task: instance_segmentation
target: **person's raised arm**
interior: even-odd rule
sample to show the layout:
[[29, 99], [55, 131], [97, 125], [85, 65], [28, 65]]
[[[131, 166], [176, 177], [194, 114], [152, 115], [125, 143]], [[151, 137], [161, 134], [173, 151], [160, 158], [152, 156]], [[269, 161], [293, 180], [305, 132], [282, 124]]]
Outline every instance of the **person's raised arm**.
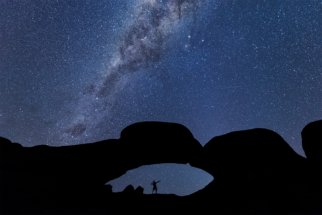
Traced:
[[156, 182], [157, 183], [161, 182], [160, 181], [160, 180]]

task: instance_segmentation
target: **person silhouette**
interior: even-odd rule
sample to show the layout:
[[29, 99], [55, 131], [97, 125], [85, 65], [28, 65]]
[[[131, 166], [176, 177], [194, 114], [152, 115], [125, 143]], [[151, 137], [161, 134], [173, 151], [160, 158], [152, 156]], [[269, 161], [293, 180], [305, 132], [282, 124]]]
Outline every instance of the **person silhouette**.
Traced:
[[153, 185], [152, 195], [154, 190], [155, 190], [157, 195], [157, 188], [156, 183], [159, 183], [160, 181], [155, 182], [153, 179], [153, 182], [150, 184]]

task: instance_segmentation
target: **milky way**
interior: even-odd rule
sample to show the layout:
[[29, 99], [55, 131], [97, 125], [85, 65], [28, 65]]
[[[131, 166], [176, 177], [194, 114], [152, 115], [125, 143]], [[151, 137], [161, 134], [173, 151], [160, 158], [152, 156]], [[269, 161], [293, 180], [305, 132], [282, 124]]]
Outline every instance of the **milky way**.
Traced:
[[[267, 128], [279, 133], [297, 153], [304, 156], [300, 133], [304, 126], [312, 121], [322, 119], [322, 57], [322, 2], [318, 0], [252, 1], [208, 0], [140, 0], [136, 1], [102, 0], [56, 1], [52, 0], [14, 1], [0, 0], [0, 135], [24, 146], [46, 145], [59, 146], [89, 143], [112, 138], [119, 138], [121, 130], [132, 123], [143, 121], [160, 121], [180, 123], [187, 127], [198, 141], [204, 146], [211, 138], [233, 131], [255, 128]], [[130, 184], [143, 187], [145, 193], [151, 193], [151, 184], [154, 179], [163, 181], [158, 185], [158, 192], [186, 195], [206, 186], [213, 178], [205, 172], [186, 165], [162, 164], [140, 167], [111, 182], [114, 191], [120, 191]]]
[[78, 103], [73, 106], [75, 118], [71, 119], [71, 123], [66, 122], [58, 123], [59, 128], [63, 124], [69, 126], [63, 131], [57, 127], [58, 133], [56, 137], [62, 134], [61, 138], [53, 140], [68, 144], [73, 141], [84, 142], [87, 136], [90, 136], [100, 123], [102, 119], [107, 120], [103, 116], [114, 117], [108, 112], [117, 98], [117, 94], [129, 80], [128, 75], [150, 67], [160, 61], [170, 47], [171, 37], [174, 33], [180, 24], [181, 19], [185, 19], [189, 15], [194, 17], [198, 15], [198, 10], [204, 2], [203, 0], [158, 1], [156, 0], [147, 0], [136, 6], [137, 11], [134, 11], [134, 18], [124, 30], [116, 52], [110, 62], [107, 70], [98, 78], [84, 90], [84, 94]]

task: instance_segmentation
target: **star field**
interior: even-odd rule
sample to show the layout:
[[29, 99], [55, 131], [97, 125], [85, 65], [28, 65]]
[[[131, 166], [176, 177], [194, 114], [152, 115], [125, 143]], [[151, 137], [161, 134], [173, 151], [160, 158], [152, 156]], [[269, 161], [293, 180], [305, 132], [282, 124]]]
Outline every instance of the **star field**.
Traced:
[[[143, 121], [163, 121], [180, 123], [187, 127], [203, 146], [213, 137], [233, 131], [255, 128], [266, 128], [278, 132], [298, 154], [303, 155], [300, 132], [305, 125], [322, 117], [322, 0], [253, 1], [199, 0], [172, 1], [168, 0], [107, 1], [45, 1], [41, 0], [27, 1], [0, 1], [0, 135], [24, 146], [45, 144], [55, 146], [81, 144], [119, 137], [121, 130], [132, 123]], [[152, 192], [151, 181], [162, 180], [158, 185], [158, 193], [174, 193], [178, 195], [186, 195], [204, 187], [213, 179], [210, 175], [188, 165], [164, 164], [140, 167], [111, 182], [114, 191], [121, 191], [129, 184], [145, 188], [144, 193]]]

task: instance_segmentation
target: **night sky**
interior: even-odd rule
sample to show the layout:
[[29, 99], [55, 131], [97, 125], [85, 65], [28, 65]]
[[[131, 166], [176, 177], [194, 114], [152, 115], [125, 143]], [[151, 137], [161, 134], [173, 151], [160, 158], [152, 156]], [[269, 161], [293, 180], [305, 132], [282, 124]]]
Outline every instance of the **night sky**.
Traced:
[[[213, 137], [233, 131], [260, 127], [270, 129], [280, 134], [296, 152], [303, 156], [300, 132], [306, 124], [322, 118], [322, 0], [261, 0], [256, 1], [236, 0], [97, 0], [87, 1], [59, 0], [45, 1], [35, 0], [29, 1], [0, 0], [0, 135], [24, 146], [44, 145], [59, 146], [87, 143], [113, 138], [119, 138], [121, 130], [132, 123], [143, 121], [160, 121], [180, 123], [187, 127], [203, 146]], [[145, 187], [144, 193], [152, 193], [152, 181], [162, 180], [158, 185], [158, 192], [185, 195], [201, 189], [213, 179], [212, 175], [188, 165], [162, 164], [137, 168], [111, 183], [114, 191], [121, 191], [129, 184]]]

